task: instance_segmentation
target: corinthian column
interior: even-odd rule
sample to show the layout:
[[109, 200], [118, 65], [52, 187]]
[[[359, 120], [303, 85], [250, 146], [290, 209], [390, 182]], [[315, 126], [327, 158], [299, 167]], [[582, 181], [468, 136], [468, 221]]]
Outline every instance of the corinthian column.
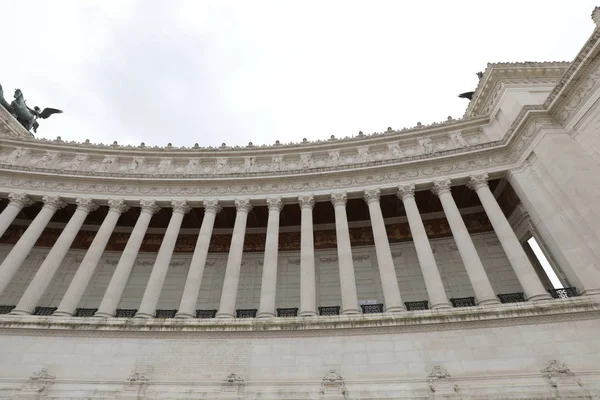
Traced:
[[6, 257], [0, 266], [0, 294], [2, 294], [6, 287], [29, 253], [52, 217], [56, 211], [66, 205], [59, 196], [43, 196], [44, 206], [34, 219], [18, 241]]
[[141, 212], [131, 234], [103, 298], [99, 308], [95, 315], [101, 317], [110, 317], [114, 316], [136, 259], [151, 218], [160, 209], [154, 200], [144, 200], [140, 202], [141, 206]]
[[313, 227], [313, 219], [312, 212], [314, 205], [314, 195], [298, 196], [299, 203], [301, 210], [301, 225], [300, 276], [300, 307], [299, 316], [309, 317], [317, 315], [316, 296], [316, 288], [315, 265]]
[[439, 273], [438, 267], [433, 254], [414, 196], [415, 188], [414, 184], [398, 186], [398, 196], [403, 202], [416, 251], [418, 259], [425, 282], [431, 309], [442, 309], [451, 307], [446, 295], [445, 289]]
[[360, 314], [358, 307], [358, 302], [355, 278], [348, 224], [346, 210], [346, 206], [347, 196], [346, 192], [337, 193], [331, 194], [331, 201], [334, 207], [336, 227], [336, 234], [338, 257], [342, 303], [342, 315]]
[[378, 265], [386, 307], [385, 311], [390, 312], [400, 312], [406, 310], [402, 302], [399, 287], [384, 221], [380, 205], [380, 189], [364, 190], [364, 200], [368, 205], [370, 216]]
[[134, 318], [154, 318], [156, 309], [168, 270], [174, 249], [177, 240], [184, 215], [191, 209], [185, 200], [172, 201], [173, 210], [171, 218], [164, 236], [147, 285], [142, 300], [139, 310]]
[[451, 183], [450, 179], [434, 181], [432, 192], [438, 196], [440, 200], [451, 230], [466, 271], [476, 296], [478, 305], [490, 305], [501, 304], [496, 296], [468, 231], [465, 225], [459, 210], [452, 196], [450, 189]]
[[497, 202], [488, 185], [488, 174], [484, 173], [476, 176], [471, 176], [468, 186], [476, 192], [502, 246], [506, 255], [509, 260], [528, 299], [534, 301], [551, 299], [551, 296], [546, 292], [524, 250]]
[[76, 201], [78, 206], [75, 212], [65, 227], [54, 245], [39, 268], [17, 305], [11, 314], [22, 315], [27, 315], [32, 313], [43, 295], [52, 281], [55, 274], [61, 265], [72, 243], [88, 215], [91, 211], [95, 210], [98, 206], [92, 199], [86, 198], [78, 198]]
[[193, 318], [195, 315], [195, 309], [201, 285], [203, 273], [205, 266], [216, 215], [222, 209], [217, 200], [204, 200], [204, 216], [191, 262], [179, 308], [176, 318]]
[[126, 212], [130, 207], [121, 199], [117, 200], [113, 199], [108, 200], [109, 210], [103, 222], [95, 236], [64, 296], [57, 310], [53, 315], [60, 316], [72, 316], [75, 312], [78, 305], [97, 267], [99, 261], [122, 213]]
[[260, 303], [257, 318], [266, 318], [276, 316], [275, 311], [277, 275], [278, 259], [278, 249], [279, 227], [280, 213], [283, 207], [281, 198], [267, 199], [269, 212], [265, 248], [261, 289]]
[[23, 208], [31, 205], [34, 203], [26, 194], [20, 193], [9, 193], [9, 197], [10, 201], [9, 203], [0, 215], [0, 237], [4, 234], [13, 221]]
[[236, 302], [244, 243], [247, 218], [252, 206], [249, 199], [235, 200], [237, 211], [228, 258], [219, 309], [215, 317], [228, 319], [235, 318], [236, 314]]

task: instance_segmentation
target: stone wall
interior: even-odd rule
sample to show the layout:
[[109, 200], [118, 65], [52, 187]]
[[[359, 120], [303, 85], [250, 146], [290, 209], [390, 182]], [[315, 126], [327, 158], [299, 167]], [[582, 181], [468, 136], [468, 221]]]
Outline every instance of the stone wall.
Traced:
[[[473, 235], [474, 242], [496, 293], [507, 293], [521, 291], [518, 281], [494, 233]], [[459, 254], [452, 238], [431, 240], [432, 245], [448, 297], [466, 297], [474, 295]], [[414, 301], [427, 300], [427, 293], [412, 241], [391, 245], [401, 293], [404, 301]], [[383, 297], [374, 246], [353, 248], [353, 255], [359, 300], [376, 300], [383, 303]], [[316, 251], [317, 294], [320, 306], [341, 305], [337, 254], [335, 250]], [[299, 252], [280, 252], [278, 269], [277, 307], [298, 307], [300, 302]], [[263, 254], [250, 253], [244, 255], [237, 300], [237, 308], [258, 308], [260, 296]], [[207, 260], [202, 285], [197, 304], [197, 309], [218, 309], [227, 258], [227, 254], [210, 254]], [[189, 253], [175, 253], [163, 288], [158, 309], [178, 309], [191, 257]], [[157, 253], [140, 253], [119, 308], [138, 308]], [[44, 248], [34, 248], [4, 294], [0, 298], [0, 304], [15, 305], [50, 249]], [[86, 308], [97, 308], [119, 259], [120, 253], [106, 252], [79, 306]], [[58, 306], [85, 252], [79, 250], [70, 251], [49, 289], [40, 302], [40, 306]], [[3, 244], [0, 248], [1, 260], [10, 250], [10, 246]]]

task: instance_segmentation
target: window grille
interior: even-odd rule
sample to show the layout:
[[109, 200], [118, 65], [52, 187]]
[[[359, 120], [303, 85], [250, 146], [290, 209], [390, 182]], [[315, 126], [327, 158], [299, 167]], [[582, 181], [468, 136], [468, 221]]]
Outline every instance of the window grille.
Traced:
[[298, 313], [298, 308], [277, 308], [277, 316], [280, 317], [296, 317]]
[[318, 307], [319, 311], [319, 315], [326, 316], [336, 315], [340, 315], [340, 306], [326, 306], [322, 307]]
[[116, 312], [116, 317], [119, 318], [133, 318], [137, 312], [139, 310], [135, 309], [117, 309]]
[[450, 300], [454, 308], [455, 307], [469, 307], [476, 306], [475, 299], [474, 297], [465, 297], [463, 298], [451, 298]]
[[548, 290], [548, 291], [552, 296], [554, 298], [564, 298], [577, 297], [578, 295], [575, 287], [570, 288], [552, 289]]
[[405, 302], [406, 309], [409, 311], [428, 310], [428, 301], [415, 301], [411, 302]]
[[199, 309], [197, 310], [196, 311], [196, 318], [202, 319], [206, 319], [215, 318], [217, 311], [218, 310], [203, 310]]
[[57, 309], [57, 307], [38, 307], [40, 306], [36, 307], [33, 315], [44, 316], [48, 316], [53, 314]]
[[156, 310], [156, 318], [164, 318], [162, 319], [169, 318], [174, 318], [177, 312], [177, 310], [165, 310], [160, 309]]
[[237, 309], [236, 312], [236, 318], [254, 318], [256, 317], [257, 309]]
[[0, 308], [0, 314], [7, 314], [11, 312], [15, 307], [16, 306], [1, 305]]
[[91, 317], [99, 310], [96, 308], [77, 308], [76, 311], [75, 316], [78, 317]]
[[362, 306], [361, 304], [362, 311], [364, 314], [373, 313], [383, 313], [383, 304], [363, 304]]
[[504, 303], [510, 303], [525, 302], [526, 300], [523, 292], [516, 292], [518, 293], [499, 294], [497, 295], [501, 302]]

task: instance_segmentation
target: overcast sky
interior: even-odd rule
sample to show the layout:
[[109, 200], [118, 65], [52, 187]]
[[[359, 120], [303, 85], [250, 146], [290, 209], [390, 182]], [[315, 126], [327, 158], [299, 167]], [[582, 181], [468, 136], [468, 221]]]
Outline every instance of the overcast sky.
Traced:
[[266, 1], [56, 0], [0, 0], [3, 39], [0, 81], [10, 102], [15, 87], [22, 89], [30, 106], [62, 108], [66, 113], [41, 121], [38, 137], [109, 143], [132, 144], [191, 146], [196, 142], [202, 146], [256, 144], [324, 139], [333, 134], [339, 137], [383, 131], [390, 125], [394, 129], [461, 117], [468, 103], [456, 95], [474, 89], [478, 81], [475, 72], [484, 70], [487, 62], [542, 61], [571, 61], [595, 28], [590, 16], [596, 0], [410, 1], [361, 1], [341, 0]]

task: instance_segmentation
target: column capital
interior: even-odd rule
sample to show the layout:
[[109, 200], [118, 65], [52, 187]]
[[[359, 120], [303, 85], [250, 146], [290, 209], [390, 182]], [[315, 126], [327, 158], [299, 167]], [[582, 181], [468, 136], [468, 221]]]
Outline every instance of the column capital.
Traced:
[[222, 208], [219, 204], [218, 200], [205, 200], [204, 199], [203, 204], [205, 211], [205, 213], [210, 212], [217, 214], [222, 210]]
[[344, 192], [332, 193], [331, 196], [331, 203], [332, 203], [334, 207], [340, 205], [345, 206], [347, 202], [347, 194], [344, 190]]
[[277, 210], [280, 213], [284, 206], [280, 197], [277, 198], [267, 198], [266, 200], [268, 207], [269, 211], [273, 210]]
[[149, 214], [154, 214], [158, 212], [161, 208], [157, 205], [155, 200], [142, 200], [140, 201], [141, 211], [143, 212], [145, 211], [151, 213]]
[[247, 213], [251, 211], [253, 207], [251, 203], [250, 199], [237, 199], [234, 201], [236, 208], [237, 212], [243, 211]]
[[34, 203], [27, 194], [23, 193], [9, 193], [8, 197], [9, 197], [11, 205], [12, 204], [14, 204], [20, 207], [20, 208], [24, 208], [34, 204]]
[[451, 181], [450, 177], [445, 179], [437, 180], [433, 182], [433, 185], [432, 192], [439, 197], [442, 194], [448, 192], [448, 194], [451, 190]]
[[315, 203], [314, 198], [315, 197], [311, 194], [309, 195], [304, 195], [298, 196], [298, 198], [299, 204], [301, 209], [305, 208], [309, 208], [311, 209], [313, 208]]
[[191, 208], [188, 203], [187, 200], [174, 200], [171, 202], [173, 210], [172, 213], [179, 212], [183, 214], [184, 214], [188, 213], [191, 209]]
[[469, 177], [469, 181], [467, 185], [470, 189], [475, 190], [476, 190], [484, 186], [488, 186], [488, 174], [486, 173], [476, 175], [472, 175]]
[[121, 214], [129, 210], [130, 207], [127, 205], [124, 199], [109, 199], [108, 202], [109, 207], [109, 211], [113, 211], [112, 210], [116, 211], [120, 214]]
[[77, 198], [76, 200], [76, 204], [78, 205], [77, 209], [79, 210], [79, 209], [83, 210], [88, 213], [89, 213], [97, 209], [98, 207], [97, 203], [92, 199], [90, 198]]
[[412, 183], [411, 184], [401, 185], [398, 186], [398, 197], [402, 200], [409, 197], [414, 197], [415, 189], [415, 185], [416, 184]]
[[44, 196], [42, 200], [43, 200], [44, 204], [44, 207], [49, 208], [55, 211], [63, 208], [67, 205], [66, 204], [59, 196]]
[[372, 202], [379, 202], [380, 198], [380, 191], [379, 187], [374, 189], [365, 189], [364, 192], [364, 196], [363, 196], [366, 203], [368, 204]]

